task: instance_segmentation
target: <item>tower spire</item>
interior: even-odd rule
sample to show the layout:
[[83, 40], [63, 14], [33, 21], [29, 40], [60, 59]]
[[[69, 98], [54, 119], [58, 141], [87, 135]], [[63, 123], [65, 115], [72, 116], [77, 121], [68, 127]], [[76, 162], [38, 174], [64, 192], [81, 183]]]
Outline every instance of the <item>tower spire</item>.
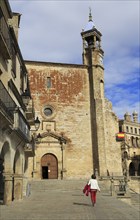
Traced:
[[92, 21], [92, 16], [91, 11], [91, 7], [89, 7], [89, 21]]

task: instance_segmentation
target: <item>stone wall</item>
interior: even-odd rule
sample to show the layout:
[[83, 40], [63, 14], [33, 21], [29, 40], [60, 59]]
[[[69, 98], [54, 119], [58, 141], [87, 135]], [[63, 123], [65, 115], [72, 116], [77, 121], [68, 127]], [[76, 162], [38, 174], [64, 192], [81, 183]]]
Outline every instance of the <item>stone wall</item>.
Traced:
[[[85, 67], [76, 65], [68, 65], [33, 63], [28, 63], [27, 61], [26, 65], [29, 73], [31, 92], [34, 102], [36, 114], [41, 122], [40, 131], [39, 129], [38, 133], [43, 134], [47, 129], [47, 123], [50, 123], [50, 130], [56, 134], [63, 134], [67, 141], [64, 152], [64, 161], [65, 177], [70, 178], [82, 178], [89, 177], [93, 171], [92, 150], [91, 136], [90, 113], [89, 83], [88, 78], [87, 70]], [[52, 142], [48, 144], [48, 137], [44, 137], [41, 142], [37, 147], [36, 151], [37, 177], [39, 178], [41, 177], [41, 173], [40, 161], [42, 156], [47, 153], [53, 153], [57, 157], [59, 166], [59, 174], [61, 167], [61, 151], [59, 143], [52, 143], [57, 140], [52, 140]], [[53, 112], [50, 117], [45, 116], [44, 110], [48, 106], [52, 107]], [[47, 77], [51, 77], [51, 88], [47, 88]]]
[[105, 103], [105, 112], [106, 128], [105, 133], [106, 131], [106, 157], [108, 174], [110, 175], [117, 176], [121, 176], [122, 174], [122, 167], [121, 154], [121, 150], [120, 143], [118, 142], [116, 142], [116, 133], [118, 133], [118, 119], [117, 117], [112, 110], [112, 105], [106, 98]]

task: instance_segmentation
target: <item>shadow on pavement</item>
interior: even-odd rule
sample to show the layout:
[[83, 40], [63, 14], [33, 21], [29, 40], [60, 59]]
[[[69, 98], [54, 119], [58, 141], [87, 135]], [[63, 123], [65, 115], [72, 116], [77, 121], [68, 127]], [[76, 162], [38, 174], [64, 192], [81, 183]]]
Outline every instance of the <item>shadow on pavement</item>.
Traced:
[[78, 205], [89, 206], [93, 206], [91, 204], [81, 203], [73, 203], [74, 205]]
[[72, 194], [72, 196], [85, 196], [82, 194]]

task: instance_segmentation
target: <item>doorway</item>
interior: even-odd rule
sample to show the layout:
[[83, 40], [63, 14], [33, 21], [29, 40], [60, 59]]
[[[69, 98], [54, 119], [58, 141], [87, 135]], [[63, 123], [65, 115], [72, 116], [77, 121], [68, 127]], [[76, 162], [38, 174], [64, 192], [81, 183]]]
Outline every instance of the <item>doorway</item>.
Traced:
[[129, 166], [129, 176], [135, 176], [135, 167], [133, 162], [131, 162]]
[[58, 179], [58, 161], [55, 155], [54, 155], [50, 153], [43, 155], [41, 159], [41, 167], [42, 175], [42, 179]]
[[42, 166], [42, 178], [44, 179], [48, 179], [48, 166]]

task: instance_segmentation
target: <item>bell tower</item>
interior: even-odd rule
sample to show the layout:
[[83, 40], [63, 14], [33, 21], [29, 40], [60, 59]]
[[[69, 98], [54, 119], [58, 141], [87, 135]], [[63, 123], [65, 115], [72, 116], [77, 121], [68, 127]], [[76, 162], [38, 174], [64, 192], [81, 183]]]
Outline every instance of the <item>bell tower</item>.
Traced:
[[101, 47], [101, 40], [102, 34], [98, 31], [93, 22], [91, 13], [91, 9], [90, 8], [89, 15], [89, 20], [87, 25], [81, 34], [83, 41], [83, 64], [88, 66], [88, 71], [89, 78], [90, 96], [90, 101], [91, 123], [92, 142], [93, 160], [93, 166], [94, 172], [97, 168], [100, 175], [106, 175], [107, 170], [106, 161], [106, 156], [105, 147], [106, 143], [105, 136], [105, 126], [104, 95], [104, 71], [103, 60], [104, 52]]

